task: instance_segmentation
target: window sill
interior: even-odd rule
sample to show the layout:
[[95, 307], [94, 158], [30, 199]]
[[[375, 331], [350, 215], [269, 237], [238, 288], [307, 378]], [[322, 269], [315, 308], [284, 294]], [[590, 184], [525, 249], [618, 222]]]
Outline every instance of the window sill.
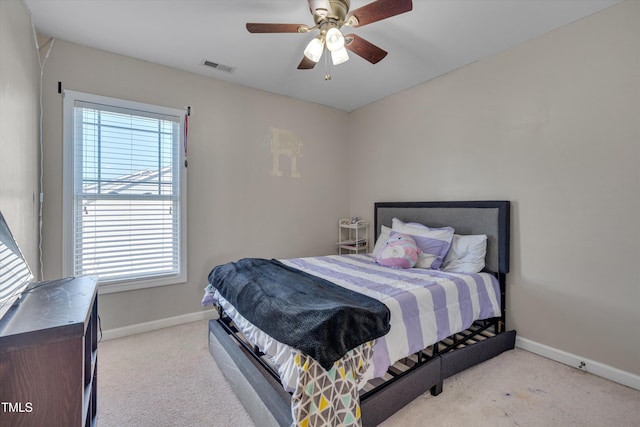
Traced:
[[186, 275], [182, 275], [180, 276], [174, 276], [153, 278], [107, 283], [99, 284], [98, 289], [98, 294], [106, 294], [115, 293], [148, 288], [165, 286], [186, 283]]

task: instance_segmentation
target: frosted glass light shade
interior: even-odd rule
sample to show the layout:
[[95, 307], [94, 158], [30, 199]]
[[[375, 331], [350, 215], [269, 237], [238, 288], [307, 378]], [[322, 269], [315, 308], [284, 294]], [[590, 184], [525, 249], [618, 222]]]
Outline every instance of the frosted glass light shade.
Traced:
[[313, 38], [308, 44], [304, 51], [304, 55], [310, 60], [317, 63], [321, 57], [323, 52], [324, 46], [322, 42], [319, 38]]
[[333, 52], [340, 49], [344, 47], [345, 42], [344, 37], [340, 31], [337, 28], [333, 27], [327, 31], [326, 36], [326, 43], [329, 50]]
[[347, 51], [347, 49], [343, 46], [342, 48], [331, 52], [332, 61], [334, 65], [337, 65], [347, 61], [349, 58]]

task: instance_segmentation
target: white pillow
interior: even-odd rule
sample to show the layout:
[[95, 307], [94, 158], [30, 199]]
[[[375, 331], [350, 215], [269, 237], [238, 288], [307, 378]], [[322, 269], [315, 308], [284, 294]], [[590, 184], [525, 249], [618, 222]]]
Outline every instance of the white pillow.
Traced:
[[443, 271], [463, 273], [478, 273], [484, 268], [485, 264], [487, 235], [454, 235], [450, 249], [445, 258], [442, 268]]
[[373, 253], [372, 253], [375, 258], [383, 247], [384, 247], [386, 242], [390, 237], [391, 228], [383, 225], [381, 227], [381, 231], [377, 240], [374, 246]]
[[391, 237], [395, 233], [409, 234], [416, 242], [417, 246], [423, 251], [415, 267], [429, 269], [439, 269], [442, 264], [451, 244], [453, 238], [454, 230], [452, 227], [430, 228], [422, 224], [414, 223], [405, 223], [397, 218], [393, 218], [392, 223], [392, 230]]

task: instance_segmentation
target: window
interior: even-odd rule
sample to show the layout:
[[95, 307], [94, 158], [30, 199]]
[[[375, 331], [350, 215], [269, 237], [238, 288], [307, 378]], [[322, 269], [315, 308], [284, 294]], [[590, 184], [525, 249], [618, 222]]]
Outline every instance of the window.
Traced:
[[184, 165], [183, 139], [184, 111], [154, 106], [65, 90], [64, 109], [64, 193], [64, 254], [65, 276], [98, 275], [102, 293], [184, 282], [186, 278], [186, 232], [185, 228], [186, 186], [186, 170]]

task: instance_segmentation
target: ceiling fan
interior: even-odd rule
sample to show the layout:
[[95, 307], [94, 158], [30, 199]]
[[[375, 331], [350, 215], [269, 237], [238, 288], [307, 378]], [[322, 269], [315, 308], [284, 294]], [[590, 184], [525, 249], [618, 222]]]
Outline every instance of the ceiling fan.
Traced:
[[348, 60], [348, 50], [373, 64], [377, 63], [386, 56], [387, 52], [356, 34], [349, 34], [343, 35], [340, 29], [344, 26], [359, 27], [407, 12], [412, 10], [412, 0], [377, 0], [350, 12], [350, 0], [308, 0], [310, 11], [314, 19], [315, 25], [310, 27], [304, 24], [252, 23], [247, 23], [246, 28], [251, 33], [307, 33], [318, 29], [321, 33], [311, 40], [305, 49], [303, 58], [297, 69], [312, 69], [320, 59], [325, 48], [330, 52], [333, 64], [337, 65]]

